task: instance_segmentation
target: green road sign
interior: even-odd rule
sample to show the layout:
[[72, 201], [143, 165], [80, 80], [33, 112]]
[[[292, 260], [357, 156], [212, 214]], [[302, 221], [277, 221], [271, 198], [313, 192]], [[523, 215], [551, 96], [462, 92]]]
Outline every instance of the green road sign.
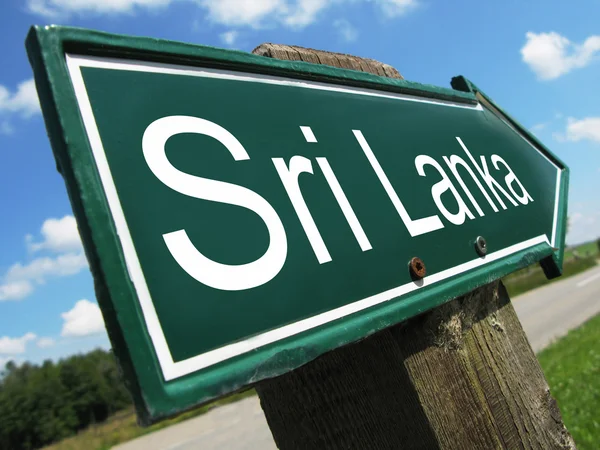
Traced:
[[[549, 276], [560, 275], [565, 229], [568, 169], [539, 142], [467, 80], [458, 76], [448, 89], [300, 62], [283, 62], [245, 53], [142, 38], [131, 38], [69, 28], [32, 28], [27, 45], [46, 122], [59, 169], [64, 177], [96, 284], [97, 295], [115, 351], [128, 379], [143, 421], [150, 422], [293, 369], [326, 352], [406, 319], [538, 260]], [[416, 257], [422, 261], [410, 272], [409, 261]]]

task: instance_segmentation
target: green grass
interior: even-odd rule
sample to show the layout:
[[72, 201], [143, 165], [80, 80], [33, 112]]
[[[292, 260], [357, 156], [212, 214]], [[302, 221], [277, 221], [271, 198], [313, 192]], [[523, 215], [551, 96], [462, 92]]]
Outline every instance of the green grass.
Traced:
[[45, 448], [44, 450], [108, 450], [114, 446], [192, 418], [205, 413], [214, 407], [234, 402], [250, 396], [256, 395], [254, 388], [240, 393], [231, 395], [212, 403], [181, 414], [173, 418], [165, 420], [147, 428], [143, 428], [137, 425], [136, 415], [133, 409], [128, 409], [116, 414], [103, 423], [88, 428], [77, 435], [69, 438]]
[[550, 283], [555, 281], [559, 281], [570, 276], [575, 275], [596, 265], [597, 263], [595, 256], [590, 256], [583, 258], [565, 260], [563, 264], [563, 275], [552, 280], [547, 280], [541, 268], [537, 265], [528, 267], [513, 273], [502, 279], [510, 297], [514, 297], [527, 291]]
[[600, 316], [599, 314], [537, 355], [548, 381], [552, 394], [557, 401], [565, 423], [572, 435], [579, 450], [597, 450], [600, 445]]
[[[574, 438], [579, 450], [596, 450], [600, 441], [600, 316], [599, 314], [537, 355], [551, 389], [552, 395], [556, 398], [566, 425]], [[135, 413], [131, 410], [124, 411], [114, 416], [106, 422], [88, 429], [78, 435], [46, 448], [46, 450], [106, 450], [115, 445], [172, 425], [204, 413], [216, 406], [236, 401], [255, 394], [254, 389], [226, 398], [147, 428], [141, 428], [136, 423]]]
[[[554, 396], [557, 400], [567, 426], [574, 438], [580, 450], [596, 449], [600, 440], [600, 314], [538, 355]], [[105, 422], [87, 429], [77, 435], [45, 448], [48, 450], [107, 450], [114, 446], [205, 413], [216, 406], [233, 402], [256, 394], [253, 389], [225, 398], [146, 428], [137, 426], [135, 412], [131, 409], [118, 413]], [[530, 266], [504, 278], [503, 281], [511, 297], [548, 283], [555, 280], [547, 280], [539, 266]], [[566, 251], [563, 275], [555, 281], [581, 272], [595, 265], [599, 250], [594, 241], [574, 248], [580, 256], [589, 255], [580, 259], [573, 258], [573, 248]]]
[[597, 257], [599, 252], [599, 249], [596, 241], [591, 241], [586, 243], [579, 245], [575, 247], [571, 247], [565, 250], [565, 260], [573, 258], [575, 251], [579, 256], [584, 257], [588, 256]]

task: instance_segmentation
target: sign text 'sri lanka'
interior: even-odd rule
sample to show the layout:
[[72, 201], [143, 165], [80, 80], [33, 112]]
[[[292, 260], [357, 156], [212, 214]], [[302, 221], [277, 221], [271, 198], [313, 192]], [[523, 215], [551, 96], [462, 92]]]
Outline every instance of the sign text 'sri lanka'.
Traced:
[[[240, 265], [227, 265], [209, 259], [194, 246], [184, 229], [163, 234], [164, 241], [176, 262], [194, 279], [215, 289], [235, 291], [253, 288], [267, 283], [277, 275], [285, 264], [288, 246], [285, 229], [279, 215], [267, 200], [257, 193], [243, 186], [188, 174], [177, 169], [167, 159], [165, 145], [168, 139], [178, 134], [193, 133], [212, 137], [222, 144], [237, 162], [251, 158], [241, 142], [230, 132], [218, 124], [201, 118], [189, 116], [170, 116], [156, 120], [146, 128], [142, 142], [144, 157], [152, 173], [168, 187], [184, 195], [200, 199], [243, 207], [257, 213], [269, 231], [269, 247], [263, 255], [252, 262]], [[440, 213], [450, 225], [459, 226], [469, 220], [512, 207], [527, 205], [534, 200], [506, 160], [496, 154], [492, 154], [489, 161], [482, 155], [478, 161], [458, 135], [456, 140], [464, 154], [453, 154], [442, 157], [442, 162], [424, 154], [418, 155], [413, 162], [419, 176], [425, 177], [425, 166], [432, 166], [442, 179], [431, 186], [431, 197]], [[329, 252], [302, 194], [298, 180], [302, 173], [314, 174], [313, 160], [297, 154], [286, 163], [283, 158], [272, 158], [272, 162], [319, 263], [323, 264], [332, 260]], [[360, 130], [351, 130], [355, 138], [409, 233], [412, 237], [436, 231], [446, 226], [439, 215], [415, 217], [406, 209], [376, 157], [367, 140]], [[318, 165], [362, 251], [372, 250], [372, 246], [326, 157], [316, 157], [314, 162]], [[488, 205], [478, 203], [464, 181], [465, 174], [470, 177], [487, 201]], [[317, 139], [309, 126], [299, 126], [307, 143], [317, 143]], [[449, 192], [453, 197], [459, 210], [453, 212], [444, 203], [442, 195]]]

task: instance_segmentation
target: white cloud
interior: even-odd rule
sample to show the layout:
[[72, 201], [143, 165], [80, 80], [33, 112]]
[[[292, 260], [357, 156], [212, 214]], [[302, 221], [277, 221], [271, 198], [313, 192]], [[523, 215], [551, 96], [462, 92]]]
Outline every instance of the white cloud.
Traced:
[[104, 14], [131, 13], [137, 8], [141, 7], [154, 8], [166, 6], [170, 4], [172, 0], [67, 0], [26, 0], [27, 8], [30, 12], [50, 18], [55, 18], [73, 13], [88, 14]]
[[97, 304], [93, 303], [86, 299], [83, 299], [78, 301], [72, 309], [62, 314], [64, 322], [61, 334], [64, 337], [81, 337], [101, 333], [105, 330], [104, 322], [99, 308]]
[[530, 129], [533, 133], [538, 132], [546, 128], [548, 124], [549, 123], [540, 123], [533, 125]]
[[378, 4], [385, 16], [389, 18], [393, 18], [401, 16], [406, 14], [414, 9], [418, 6], [418, 0], [375, 0], [375, 3]]
[[319, 13], [328, 6], [330, 6], [335, 1], [327, 0], [297, 0], [294, 6], [288, 9], [287, 13], [283, 21], [284, 24], [293, 28], [302, 28], [312, 23], [316, 20]]
[[66, 253], [53, 258], [49, 257], [45, 257], [37, 258], [25, 265], [17, 263], [10, 267], [2, 279], [0, 286], [0, 301], [5, 300], [19, 300], [24, 298], [31, 294], [35, 289], [34, 284], [44, 284], [48, 278], [75, 275], [88, 266], [84, 253]]
[[568, 118], [566, 130], [564, 134], [557, 134], [556, 137], [560, 140], [576, 141], [587, 140], [600, 143], [600, 117], [589, 117], [582, 119]]
[[80, 241], [75, 220], [72, 216], [66, 216], [61, 219], [49, 219], [44, 222], [41, 228], [42, 241], [34, 243], [34, 238], [28, 234], [25, 239], [30, 252], [46, 250], [60, 254], [53, 257], [38, 257], [27, 263], [14, 263], [0, 279], [0, 301], [7, 300], [20, 300], [31, 294], [35, 290], [35, 285], [44, 284], [49, 278], [75, 275], [88, 266]]
[[[258, 27], [265, 18], [279, 17], [286, 14], [289, 8], [288, 0], [186, 0], [197, 5], [206, 12], [210, 20], [223, 25], [236, 26], [242, 26], [246, 25]], [[114, 14], [131, 13], [143, 8], [150, 9], [166, 7], [179, 0], [105, 0], [101, 1], [95, 0], [27, 0], [27, 7], [30, 12], [47, 17], [52, 18], [76, 14], [83, 15]], [[306, 0], [295, 0], [301, 2]]]
[[[417, 5], [417, 0], [251, 0], [184, 0], [196, 5], [204, 11], [208, 19], [214, 23], [230, 27], [243, 27], [260, 28], [281, 25], [294, 29], [298, 29], [308, 26], [320, 18], [320, 13], [333, 5], [360, 1], [373, 3], [389, 18], [397, 17], [405, 14]], [[176, 2], [183, 2], [183, 0], [26, 0], [29, 12], [49, 18], [67, 17], [75, 14], [81, 15], [116, 14], [132, 13], [141, 9], [154, 9], [166, 7]]]
[[521, 50], [522, 60], [535, 72], [539, 79], [544, 80], [549, 80], [557, 78], [575, 69], [582, 68], [591, 63], [596, 54], [600, 52], [600, 35], [590, 36], [581, 44], [572, 43], [569, 39], [555, 32], [537, 34], [529, 31], [526, 35], [527, 41]]
[[600, 211], [592, 212], [586, 210], [585, 212], [577, 211], [569, 214], [569, 219], [570, 223], [567, 238], [568, 245], [573, 245], [594, 240], [600, 237]]
[[27, 343], [35, 340], [37, 336], [33, 333], [30, 332], [21, 337], [17, 338], [11, 338], [7, 336], [0, 337], [0, 354], [9, 355], [14, 355], [21, 354], [25, 352]]
[[32, 284], [28, 281], [18, 281], [14, 282], [9, 282], [0, 285], [0, 301], [14, 300], [18, 300], [22, 299], [26, 297], [33, 292], [34, 288]]
[[38, 347], [43, 349], [53, 347], [55, 344], [55, 340], [49, 337], [42, 337], [37, 340], [36, 344]]
[[284, 16], [288, 10], [289, 6], [287, 0], [255, 0], [251, 1], [243, 0], [199, 0], [199, 3], [206, 11], [210, 20], [216, 23], [228, 26], [250, 26], [256, 28], [261, 27], [266, 19], [277, 20]]
[[12, 93], [4, 86], [0, 84], [0, 112], [11, 113], [17, 114], [24, 118], [28, 118], [40, 112], [40, 106], [33, 78], [20, 83], [17, 88], [16, 92]]
[[73, 216], [68, 215], [60, 219], [50, 218], [45, 221], [41, 228], [41, 233], [43, 237], [43, 241], [39, 242], [33, 242], [33, 237], [30, 235], [26, 236], [26, 240], [29, 247], [30, 251], [35, 252], [41, 250], [49, 250], [58, 253], [73, 251], [82, 251], [82, 246], [76, 222]]
[[239, 34], [238, 32], [234, 30], [230, 30], [219, 35], [219, 36], [223, 43], [224, 43], [229, 46], [233, 46], [235, 44], [237, 37], [238, 39]]
[[342, 39], [347, 42], [352, 42], [356, 40], [358, 36], [358, 31], [351, 23], [344, 19], [335, 20], [333, 24]]
[[45, 257], [37, 258], [25, 265], [17, 263], [10, 267], [3, 279], [9, 283], [23, 281], [34, 281], [40, 284], [44, 284], [47, 278], [73, 275], [78, 273], [83, 269], [87, 267], [87, 261], [83, 253], [66, 253], [53, 258], [51, 257]]

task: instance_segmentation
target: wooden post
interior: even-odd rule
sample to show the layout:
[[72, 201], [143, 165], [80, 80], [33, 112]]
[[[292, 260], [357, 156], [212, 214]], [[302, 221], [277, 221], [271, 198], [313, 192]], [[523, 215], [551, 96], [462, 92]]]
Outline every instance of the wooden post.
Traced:
[[[355, 343], [328, 353], [290, 373], [259, 383], [256, 389], [277, 446], [282, 450], [309, 449], [576, 449], [573, 439], [565, 427], [559, 410], [505, 290], [501, 282], [494, 282], [422, 315]], [[274, 44], [264, 44], [255, 49], [254, 53], [286, 60], [298, 60], [347, 68], [400, 78], [398, 71], [376, 61], [345, 55]]]

